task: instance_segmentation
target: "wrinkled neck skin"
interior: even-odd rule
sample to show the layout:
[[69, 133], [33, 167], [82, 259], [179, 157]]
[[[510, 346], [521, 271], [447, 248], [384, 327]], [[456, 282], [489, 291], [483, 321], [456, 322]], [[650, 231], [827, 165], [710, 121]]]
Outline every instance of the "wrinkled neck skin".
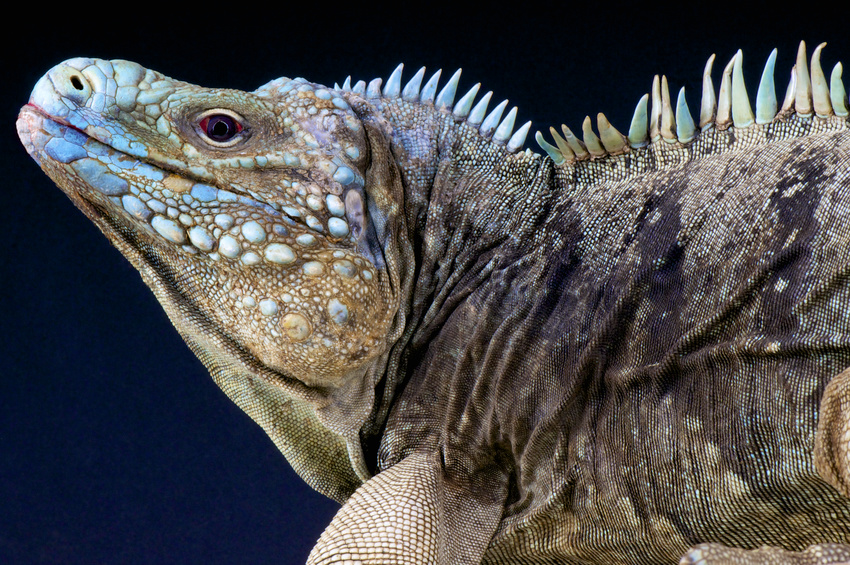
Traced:
[[375, 101], [379, 115], [363, 116], [365, 122], [375, 120], [384, 135], [375, 142], [387, 144], [403, 184], [403, 210], [413, 260], [403, 266], [408, 272], [415, 265], [415, 285], [405, 294], [411, 306], [407, 328], [417, 328], [417, 334], [434, 330], [435, 321], [456, 284], [456, 277], [477, 276], [473, 268], [482, 253], [526, 239], [533, 231], [527, 228], [534, 218], [545, 211], [545, 202], [550, 198], [551, 162], [532, 154], [507, 152], [504, 145], [480, 136], [476, 128], [452, 117], [451, 113], [425, 104], [411, 104], [397, 99]]
[[533, 154], [508, 152], [504, 145], [481, 136], [477, 129], [430, 104], [412, 104], [399, 99], [362, 99], [353, 94], [347, 98], [368, 130], [374, 168], [376, 159], [391, 158], [393, 174], [397, 174], [403, 189], [401, 212], [404, 216], [405, 238], [381, 242], [387, 247], [396, 247], [394, 254], [402, 258], [397, 278], [402, 284], [399, 318], [405, 320], [404, 330], [395, 342], [387, 359], [386, 379], [378, 383], [375, 410], [361, 433], [368, 460], [374, 461], [389, 412], [402, 392], [411, 368], [411, 352], [426, 345], [459, 303], [484, 282], [503, 257], [513, 255], [509, 252], [533, 238], [534, 217], [545, 212], [543, 202], [550, 197], [551, 162]]

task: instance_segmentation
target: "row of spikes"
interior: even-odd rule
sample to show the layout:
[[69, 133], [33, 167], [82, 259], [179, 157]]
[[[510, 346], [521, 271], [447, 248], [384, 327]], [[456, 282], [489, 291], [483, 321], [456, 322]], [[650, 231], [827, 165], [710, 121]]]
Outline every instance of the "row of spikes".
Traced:
[[[810, 118], [813, 114], [824, 119], [833, 115], [845, 118], [849, 115], [845, 90], [841, 79], [842, 67], [840, 62], [834, 67], [828, 87], [820, 62], [820, 54], [826, 43], [820, 44], [812, 54], [810, 75], [807, 67], [805, 42], [801, 42], [783, 102], [779, 110], [774, 85], [774, 66], [777, 53], [776, 48], [771, 52], [762, 74], [756, 97], [756, 110], [753, 114], [744, 83], [742, 68], [742, 51], [738, 51], [724, 69], [717, 98], [710, 77], [715, 55], [710, 56], [704, 70], [699, 125], [700, 132], [715, 127], [721, 130], [730, 127], [745, 128], [755, 124], [766, 124], [795, 112], [799, 117]], [[648, 120], [647, 108], [648, 94], [644, 95], [638, 103], [627, 136], [617, 131], [600, 112], [597, 117], [598, 136], [593, 132], [590, 117], [586, 117], [582, 126], [583, 140], [579, 140], [566, 125], [562, 125], [563, 138], [554, 128], [549, 128], [556, 145], [549, 144], [538, 131], [535, 136], [537, 142], [556, 164], [623, 153], [632, 148], [640, 148], [657, 141], [686, 144], [692, 141], [698, 133], [685, 99], [684, 87], [679, 91], [675, 113], [672, 109], [666, 77], [655, 75], [652, 86], [652, 105]]]
[[347, 78], [341, 87], [336, 83], [334, 89], [356, 93], [366, 98], [400, 98], [404, 101], [433, 104], [436, 108], [450, 111], [457, 120], [464, 120], [469, 124], [478, 128], [479, 135], [504, 145], [511, 154], [517, 151], [524, 145], [531, 124], [530, 120], [514, 132], [517, 108], [513, 107], [503, 120], [502, 115], [509, 101], [503, 101], [487, 115], [487, 108], [493, 93], [488, 91], [473, 107], [473, 103], [481, 86], [479, 82], [455, 103], [454, 101], [462, 69], [456, 71], [445, 86], [437, 94], [437, 87], [442, 70], [433, 74], [423, 87], [422, 82], [425, 75], [424, 66], [401, 88], [402, 63], [392, 73], [382, 89], [382, 79], [377, 78], [368, 83], [359, 80], [352, 88], [351, 77]]

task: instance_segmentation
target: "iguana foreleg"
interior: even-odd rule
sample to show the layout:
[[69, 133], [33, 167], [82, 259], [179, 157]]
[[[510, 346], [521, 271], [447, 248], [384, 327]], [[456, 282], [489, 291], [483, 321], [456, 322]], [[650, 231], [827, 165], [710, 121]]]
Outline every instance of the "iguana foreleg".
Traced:
[[501, 518], [506, 488], [497, 471], [476, 475], [476, 485], [465, 485], [448, 478], [438, 454], [417, 452], [365, 483], [349, 499], [323, 533], [308, 559], [308, 565], [379, 564], [383, 565], [410, 564], [458, 565], [479, 563]]

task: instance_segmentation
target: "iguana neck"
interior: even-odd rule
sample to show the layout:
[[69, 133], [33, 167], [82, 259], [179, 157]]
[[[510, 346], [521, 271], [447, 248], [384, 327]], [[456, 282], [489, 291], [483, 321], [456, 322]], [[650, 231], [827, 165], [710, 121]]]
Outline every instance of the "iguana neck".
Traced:
[[[388, 152], [403, 189], [400, 213], [404, 215], [405, 237], [383, 244], [395, 247], [394, 253], [403, 258], [396, 277], [403, 289], [398, 318], [404, 320], [404, 331], [395, 342], [388, 358], [384, 381], [376, 392], [375, 411], [361, 434], [364, 438], [377, 437], [399, 388], [405, 382], [407, 359], [412, 344], [425, 342], [466, 293], [486, 278], [500, 249], [526, 237], [533, 237], [535, 218], [545, 211], [544, 201], [550, 197], [552, 161], [529, 152], [517, 152], [506, 143], [482, 134], [481, 124], [471, 123], [432, 103], [410, 102], [398, 97], [366, 98], [353, 93], [347, 99], [369, 133], [373, 168], [380, 159], [375, 153]], [[379, 225], [385, 223], [385, 211], [371, 209], [372, 221]]]

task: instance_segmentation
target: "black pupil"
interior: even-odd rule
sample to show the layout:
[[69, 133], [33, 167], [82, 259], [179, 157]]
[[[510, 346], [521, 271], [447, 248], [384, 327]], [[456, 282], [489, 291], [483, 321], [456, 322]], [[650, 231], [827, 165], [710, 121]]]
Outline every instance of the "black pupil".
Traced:
[[237, 132], [237, 128], [234, 119], [226, 115], [216, 115], [209, 118], [206, 130], [207, 135], [214, 141], [226, 141], [231, 139]]

